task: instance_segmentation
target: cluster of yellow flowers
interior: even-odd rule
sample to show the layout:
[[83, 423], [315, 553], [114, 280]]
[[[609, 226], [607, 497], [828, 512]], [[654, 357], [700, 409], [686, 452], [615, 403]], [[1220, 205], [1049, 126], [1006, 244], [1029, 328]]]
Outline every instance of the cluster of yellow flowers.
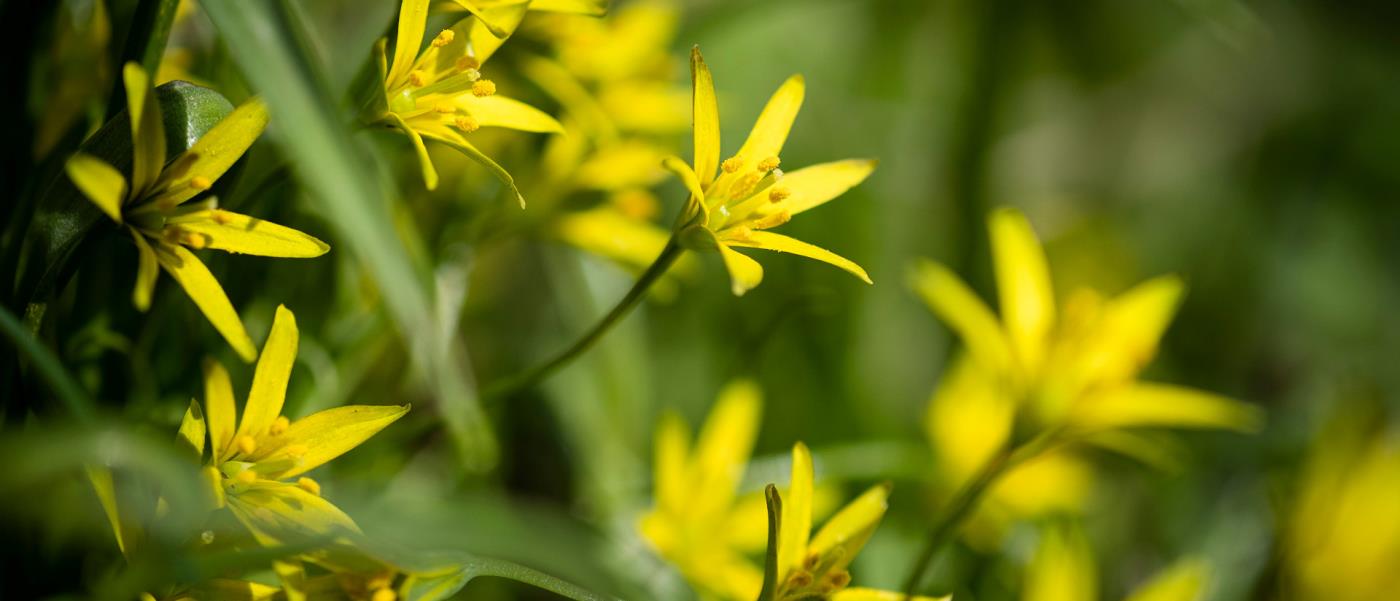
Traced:
[[[852, 158], [785, 171], [781, 153], [805, 96], [804, 79], [794, 75], [779, 86], [736, 151], [723, 154], [714, 77], [697, 48], [690, 55], [693, 155], [690, 161], [669, 155], [667, 139], [685, 127], [672, 108], [687, 102], [667, 78], [674, 10], [661, 4], [635, 3], [606, 23], [546, 16], [530, 34], [548, 39], [558, 56], [526, 58], [522, 73], [565, 107], [558, 118], [507, 95], [485, 64], [526, 19], [527, 12], [592, 13], [599, 7], [582, 0], [452, 0], [445, 9], [466, 16], [436, 33], [428, 32], [429, 0], [402, 1], [391, 56], [387, 39], [374, 47], [381, 90], [359, 112], [365, 123], [400, 132], [410, 140], [428, 190], [441, 180], [427, 142], [444, 144], [488, 168], [525, 207], [527, 192], [549, 203], [580, 190], [604, 192], [606, 203], [554, 217], [550, 229], [557, 237], [644, 272], [642, 291], [686, 250], [719, 253], [736, 296], [761, 284], [763, 268], [738, 248], [793, 253], [834, 265], [871, 284], [864, 268], [828, 250], [773, 231], [796, 216], [834, 199], [872, 175], [875, 161]], [[160, 269], [167, 271], [244, 361], [258, 363], [241, 419], [228, 374], [219, 362], [206, 362], [204, 402], [192, 401], [178, 435], [201, 461], [210, 511], [231, 514], [237, 527], [213, 526], [194, 545], [238, 548], [318, 544], [272, 563], [283, 586], [228, 580], [177, 584], [164, 598], [438, 598], [455, 592], [463, 577], [449, 566], [410, 570], [369, 552], [354, 521], [328, 500], [307, 473], [364, 442], [408, 412], [408, 405], [337, 407], [292, 420], [281, 412], [299, 341], [294, 314], [281, 306], [260, 354], [222, 287], [192, 251], [207, 249], [262, 256], [312, 258], [328, 252], [328, 245], [302, 232], [222, 209], [209, 191], [261, 135], [270, 118], [259, 99], [243, 103], [179, 155], [167, 161], [166, 136], [151, 76], [133, 63], [122, 70], [133, 153], [129, 170], [84, 153], [72, 157], [65, 168], [75, 187], [129, 234], [139, 253], [134, 304], [146, 311]], [[1046, 258], [1027, 219], [1012, 209], [1000, 209], [989, 220], [1000, 318], [948, 268], [928, 261], [913, 269], [912, 286], [967, 347], [939, 384], [928, 407], [927, 432], [950, 495], [944, 525], [974, 541], [995, 539], [1013, 519], [1071, 515], [1044, 526], [1026, 577], [1030, 599], [1094, 599], [1093, 560], [1073, 514], [1081, 507], [1093, 469], [1079, 451], [1085, 444], [1140, 456], [1151, 452], [1141, 428], [1207, 428], [1249, 431], [1260, 419], [1248, 405], [1205, 392], [1139, 380], [1184, 291], [1179, 278], [1152, 279], [1113, 299], [1082, 289], [1057, 302]], [[850, 567], [883, 518], [893, 487], [877, 483], [836, 511], [837, 487], [819, 485], [819, 462], [801, 441], [793, 444], [787, 487], [746, 490], [741, 486], [759, 428], [762, 396], [756, 384], [743, 379], [726, 387], [693, 445], [683, 420], [671, 414], [660, 423], [655, 439], [654, 506], [636, 524], [643, 538], [708, 599], [878, 601], [927, 598], [854, 585]], [[545, 180], [524, 186], [475, 143], [478, 130], [491, 127], [561, 135], [547, 142]], [[1187, 558], [1133, 595], [1134, 601], [1195, 599], [1207, 574], [1203, 562]], [[124, 553], [141, 544], [141, 534], [117, 502], [112, 475], [98, 468], [89, 472]], [[669, 170], [689, 193], [670, 232], [654, 223], [659, 204], [648, 190]], [[1326, 582], [1329, 558], [1309, 556], [1309, 582]], [[1376, 451], [1363, 462], [1393, 462], [1393, 455]], [[1300, 517], [1297, 537], [1316, 536]], [[925, 558], [907, 590], [918, 590]], [[813, 534], [814, 516], [831, 515]]]

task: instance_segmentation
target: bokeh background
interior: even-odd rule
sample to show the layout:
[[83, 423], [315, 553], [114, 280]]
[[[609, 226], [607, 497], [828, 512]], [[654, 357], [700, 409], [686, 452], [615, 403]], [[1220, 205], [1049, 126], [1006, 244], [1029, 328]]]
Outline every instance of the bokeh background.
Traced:
[[[428, 193], [403, 137], [347, 128], [346, 138], [373, 166], [384, 222], [436, 312], [411, 323], [392, 307], [395, 284], [363, 262], [376, 247], [345, 236], [324, 196], [294, 148], [300, 122], [277, 119], [252, 152], [225, 204], [321, 236], [335, 250], [315, 262], [276, 262], [221, 256], [209, 260], [258, 341], [280, 302], [296, 311], [303, 339], [288, 401], [289, 415], [350, 403], [413, 402], [410, 416], [322, 471], [327, 493], [372, 534], [415, 544], [500, 555], [626, 599], [686, 599], [692, 594], [636, 534], [636, 517], [650, 505], [651, 440], [659, 414], [673, 409], [698, 426], [726, 381], [752, 376], [765, 391], [764, 421], [746, 489], [785, 479], [785, 452], [800, 439], [815, 449], [819, 476], [853, 495], [875, 481], [895, 484], [891, 513], [853, 569], [857, 583], [898, 588], [946, 490], [923, 424], [928, 400], [958, 343], [908, 288], [906, 271], [919, 256], [950, 264], [986, 298], [994, 298], [984, 217], [998, 205], [1022, 208], [1046, 244], [1059, 294], [1087, 285], [1113, 294], [1153, 275], [1179, 273], [1189, 292], [1147, 376], [1230, 395], [1265, 409], [1268, 425], [1258, 434], [1179, 434], [1161, 443], [1172, 460], [1158, 465], [1103, 452], [1086, 453], [1096, 472], [1079, 507], [1013, 520], [999, 537], [966, 537], [938, 562], [929, 591], [982, 600], [1026, 598], [1024, 572], [1045, 521], [1081, 524], [1097, 559], [1098, 596], [1113, 600], [1180, 556], [1199, 556], [1213, 567], [1205, 599], [1321, 598], [1368, 599], [1400, 563], [1400, 462], [1395, 435], [1400, 348], [1396, 257], [1400, 252], [1400, 42], [1395, 9], [1326, 2], [1191, 0], [1124, 3], [1100, 1], [700, 0], [674, 4], [674, 31], [657, 30], [671, 86], [687, 97], [686, 52], [699, 43], [717, 79], [726, 153], [733, 151], [773, 89], [791, 73], [805, 75], [808, 96], [782, 157], [786, 168], [851, 157], [878, 157], [881, 166], [864, 185], [784, 228], [867, 267], [874, 287], [818, 263], [777, 255], [758, 257], [768, 273], [762, 287], [734, 299], [717, 257], [703, 255], [579, 361], [542, 386], [483, 408], [475, 454], [466, 459], [440, 417], [476, 400], [443, 400], [442, 376], [471, 388], [526, 368], [569, 342], [627, 291], [635, 272], [551, 236], [551, 213], [606, 200], [591, 192], [518, 210], [486, 172], [448, 151], [434, 153], [445, 184]], [[251, 375], [168, 280], [144, 317], [126, 301], [134, 250], [116, 245], [85, 260], [43, 336], [115, 422], [163, 438], [201, 387], [199, 357], [220, 357], [244, 387]], [[132, 0], [107, 1], [110, 32], [95, 30], [92, 0], [56, 0], [36, 7], [5, 3], [7, 87], [6, 198], [32, 196], [102, 112]], [[78, 485], [6, 492], [4, 586], [45, 595], [80, 594], [120, 561], [95, 505]], [[397, 3], [306, 0], [283, 4], [304, 26], [296, 43], [322, 66], [304, 75], [329, 94], [330, 122], [350, 123], [343, 97], [394, 19]], [[178, 25], [171, 43], [190, 75], [238, 102], [252, 91], [232, 44], [196, 9]], [[533, 14], [484, 71], [513, 94], [556, 113], [557, 102], [520, 73], [530, 57], [560, 53], [549, 41], [559, 18]], [[525, 184], [544, 178], [547, 137], [511, 132], [489, 140], [493, 154]], [[8, 393], [33, 399], [4, 418], [11, 432], [44, 407], [43, 391], [6, 371]], [[481, 581], [463, 591], [468, 598], [537, 598], [523, 586]], [[416, 369], [407, 340], [452, 347], [436, 370]], [[660, 179], [658, 224], [668, 225], [684, 199], [679, 185]], [[688, 114], [680, 102], [679, 129], [650, 138], [688, 157]], [[1319, 576], [1303, 566], [1315, 552], [1343, 559]]]

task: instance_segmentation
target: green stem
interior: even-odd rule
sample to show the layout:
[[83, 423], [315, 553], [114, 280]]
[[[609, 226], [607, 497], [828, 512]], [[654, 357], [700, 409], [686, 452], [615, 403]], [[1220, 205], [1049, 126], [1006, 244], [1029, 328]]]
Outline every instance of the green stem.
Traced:
[[73, 416], [83, 423], [88, 424], [93, 422], [95, 414], [94, 404], [86, 392], [72, 378], [66, 371], [59, 360], [46, 348], [40, 344], [34, 335], [9, 311], [0, 306], [0, 329], [21, 354], [28, 357], [40, 376]]
[[651, 286], [665, 274], [673, 263], [681, 256], [684, 250], [673, 235], [660, 254], [639, 278], [625, 296], [591, 329], [572, 345], [549, 360], [525, 371], [489, 386], [482, 395], [486, 402], [497, 400], [533, 386], [586, 352], [639, 303]]
[[1048, 431], [1017, 447], [1005, 447], [985, 463], [982, 467], [957, 493], [946, 509], [942, 517], [930, 530], [928, 540], [916, 560], [904, 587], [904, 600], [911, 599], [921, 584], [927, 571], [936, 555], [953, 537], [965, 519], [977, 505], [983, 495], [1002, 475], [1017, 465], [1045, 451], [1060, 442], [1056, 431]]

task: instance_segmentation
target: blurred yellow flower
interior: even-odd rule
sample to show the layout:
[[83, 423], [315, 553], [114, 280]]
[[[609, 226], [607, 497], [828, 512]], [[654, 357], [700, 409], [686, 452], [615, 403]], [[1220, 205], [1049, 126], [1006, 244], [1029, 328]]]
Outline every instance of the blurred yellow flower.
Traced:
[[352, 520], [320, 495], [320, 485], [303, 474], [349, 451], [404, 415], [410, 406], [344, 406], [321, 411], [292, 422], [281, 414], [288, 382], [297, 353], [298, 331], [293, 313], [279, 305], [271, 331], [259, 359], [240, 421], [228, 373], [219, 363], [211, 361], [205, 364], [205, 413], [194, 401], [180, 430], [181, 438], [202, 457], [207, 433], [209, 457], [203, 472], [211, 484], [216, 506], [227, 506], [238, 520], [263, 544], [284, 543], [293, 540], [359, 531]]
[[[780, 516], [778, 520], [774, 601], [796, 601], [806, 599], [829, 599], [833, 601], [893, 601], [906, 598], [901, 593], [849, 586], [852, 578], [847, 568], [876, 529], [886, 510], [890, 487], [884, 484], [873, 487], [840, 510], [812, 535], [813, 513], [812, 509], [814, 472], [811, 454], [805, 445], [799, 442], [793, 447], [791, 478], [788, 494], [779, 504]], [[915, 601], [932, 601], [930, 597], [914, 596]]]
[[[1095, 601], [1099, 598], [1097, 569], [1091, 549], [1080, 528], [1074, 523], [1052, 523], [1041, 529], [1038, 547], [1026, 572], [1021, 595], [1022, 601]], [[1138, 587], [1126, 597], [1124, 601], [1196, 601], [1201, 598], [1209, 572], [1205, 563], [1195, 558], [1186, 558], [1178, 561]]]
[[1394, 598], [1400, 587], [1400, 490], [1400, 445], [1393, 436], [1369, 433], [1377, 422], [1358, 412], [1322, 432], [1302, 470], [1300, 480], [1285, 526], [1285, 572], [1292, 597], [1300, 600], [1371, 601]]
[[733, 524], [753, 524], [753, 508], [762, 515], [762, 505], [736, 504], [740, 479], [753, 448], [761, 409], [761, 395], [756, 383], [742, 379], [728, 385], [721, 393], [692, 448], [684, 421], [677, 415], [667, 414], [658, 427], [655, 444], [654, 487], [655, 507], [640, 519], [639, 530], [657, 552], [680, 570], [683, 576], [710, 598], [740, 600], [751, 599], [761, 586], [763, 573], [744, 556], [746, 550], [731, 533], [752, 541], [749, 530], [734, 528]]
[[427, 189], [434, 189], [439, 179], [422, 138], [439, 140], [485, 166], [513, 192], [523, 207], [524, 200], [509, 173], [468, 141], [466, 136], [482, 127], [500, 127], [532, 132], [561, 132], [560, 124], [552, 117], [528, 105], [497, 94], [497, 86], [492, 80], [483, 78], [480, 68], [519, 24], [529, 6], [530, 2], [458, 2], [470, 7], [471, 15], [435, 35], [420, 54], [419, 48], [424, 38], [430, 0], [404, 0], [401, 5], [392, 64], [385, 57], [386, 40], [375, 47], [383, 86], [383, 100], [375, 105], [367, 120], [395, 128], [409, 137], [415, 147]]
[[216, 249], [234, 253], [278, 257], [306, 258], [320, 256], [330, 249], [325, 243], [299, 231], [222, 209], [214, 198], [194, 203], [187, 202], [209, 189], [244, 153], [262, 132], [268, 120], [265, 106], [254, 98], [235, 109], [186, 151], [166, 164], [166, 140], [160, 107], [148, 75], [135, 63], [127, 64], [123, 73], [130, 117], [133, 152], [130, 180], [116, 167], [96, 157], [78, 152], [66, 162], [66, 173], [80, 191], [103, 212], [128, 230], [139, 252], [137, 280], [133, 296], [134, 304], [143, 311], [148, 309], [160, 266], [176, 280], [220, 333], [246, 362], [257, 356], [251, 340], [219, 282], [189, 249]]
[[786, 174], [780, 168], [780, 153], [803, 99], [805, 86], [801, 76], [793, 76], [781, 85], [763, 110], [745, 142], [736, 154], [721, 162], [719, 117], [712, 76], [697, 47], [691, 53], [693, 100], [694, 165], [672, 156], [663, 163], [684, 182], [691, 195], [677, 225], [683, 243], [689, 248], [719, 251], [729, 272], [734, 294], [741, 295], [759, 284], [764, 272], [759, 264], [734, 248], [755, 248], [796, 254], [835, 265], [870, 283], [870, 278], [859, 265], [824, 249], [768, 230], [782, 225], [797, 214], [824, 204], [863, 181], [874, 169], [876, 161], [853, 159], [815, 165]]

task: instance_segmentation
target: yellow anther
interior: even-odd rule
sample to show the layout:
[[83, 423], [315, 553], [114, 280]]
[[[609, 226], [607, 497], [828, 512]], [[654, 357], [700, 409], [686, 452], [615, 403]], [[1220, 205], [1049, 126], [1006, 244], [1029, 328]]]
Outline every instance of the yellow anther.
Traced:
[[234, 477], [235, 481], [241, 484], [251, 484], [257, 481], [258, 477], [256, 473], [251, 470], [245, 470], [239, 473]]
[[296, 483], [298, 487], [307, 492], [317, 496], [321, 496], [321, 488], [317, 482], [310, 478], [302, 476], [298, 479]]
[[789, 575], [787, 584], [792, 589], [804, 589], [812, 583], [812, 576], [808, 571], [798, 570]]
[[480, 128], [480, 123], [473, 117], [468, 115], [466, 116], [459, 116], [454, 121], [454, 125], [458, 128], [467, 133], [474, 132]]
[[724, 238], [729, 240], [746, 242], [751, 240], [752, 234], [752, 228], [741, 225], [729, 229], [725, 233]]
[[386, 587], [375, 590], [371, 596], [371, 601], [395, 601], [397, 597], [396, 593], [390, 588]]
[[477, 69], [480, 67], [480, 62], [474, 57], [468, 55], [464, 55], [456, 60], [455, 65], [456, 70], [461, 71], [465, 71]]
[[289, 420], [284, 416], [278, 416], [274, 421], [269, 428], [269, 433], [274, 436], [276, 436], [286, 432], [290, 424]]
[[298, 459], [304, 456], [309, 450], [306, 444], [291, 444], [282, 448], [281, 452], [290, 457]]
[[473, 83], [472, 88], [472, 95], [479, 97], [483, 97], [490, 96], [496, 93], [496, 85], [490, 80], [482, 79]]
[[820, 555], [813, 553], [804, 558], [803, 565], [803, 569], [810, 571], [814, 570], [820, 561]]
[[791, 196], [791, 191], [785, 187], [774, 187], [769, 192], [768, 198], [772, 202], [777, 203], [787, 199]]
[[213, 209], [211, 212], [211, 217], [217, 224], [225, 225], [231, 222], [232, 218], [227, 212], [220, 209]]
[[784, 224], [791, 220], [792, 215], [790, 211], [785, 210], [774, 214], [769, 215], [761, 219], [752, 222], [751, 227], [754, 229], [770, 229]]
[[851, 576], [849, 572], [845, 570], [828, 573], [826, 578], [829, 584], [835, 588], [840, 589], [845, 587], [851, 582]]
[[394, 576], [394, 572], [380, 572], [367, 580], [365, 585], [367, 590], [375, 590], [385, 588], [389, 588], [392, 584]]
[[721, 164], [722, 171], [726, 173], [736, 173], [743, 167], [743, 159], [737, 155], [724, 160]]
[[212, 187], [212, 181], [207, 176], [197, 175], [190, 178], [188, 183], [191, 188], [198, 190], [206, 190]]
[[760, 161], [757, 165], [757, 170], [761, 172], [767, 172], [777, 168], [780, 164], [780, 158], [776, 156], [771, 156]]
[[235, 445], [238, 450], [245, 455], [251, 454], [256, 451], [257, 444], [254, 438], [245, 434], [237, 437], [235, 441]]
[[753, 188], [757, 185], [762, 178], [761, 175], [755, 172], [750, 172], [745, 174], [731, 185], [729, 197], [735, 199], [742, 199], [748, 197]]
[[434, 106], [434, 111], [438, 113], [449, 114], [456, 112], [456, 107], [448, 102], [443, 102]]
[[180, 242], [186, 246], [196, 250], [204, 249], [209, 245], [209, 237], [203, 233], [193, 232], [185, 232], [181, 237]]
[[427, 84], [426, 73], [421, 70], [414, 70], [410, 72], [409, 77], [410, 84], [415, 87], [421, 87]]
[[436, 36], [432, 42], [432, 47], [441, 48], [451, 43], [455, 37], [455, 33], [449, 29], [445, 29]]

